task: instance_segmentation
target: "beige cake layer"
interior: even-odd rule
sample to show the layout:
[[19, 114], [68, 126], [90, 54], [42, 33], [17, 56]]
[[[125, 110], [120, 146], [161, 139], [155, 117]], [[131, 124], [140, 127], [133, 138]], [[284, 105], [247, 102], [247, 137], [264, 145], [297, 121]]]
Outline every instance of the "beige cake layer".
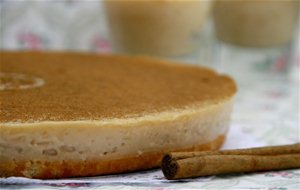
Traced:
[[0, 116], [1, 126], [0, 149], [1, 153], [0, 164], [1, 176], [24, 176], [32, 178], [55, 178], [96, 175], [123, 172], [151, 168], [159, 166], [159, 160], [163, 154], [170, 151], [193, 150], [208, 150], [220, 148], [228, 129], [233, 100], [236, 89], [234, 82], [228, 77], [219, 75], [210, 70], [198, 67], [173, 64], [148, 58], [133, 58], [122, 56], [105, 56], [71, 53], [17, 53], [1, 52], [1, 109]]

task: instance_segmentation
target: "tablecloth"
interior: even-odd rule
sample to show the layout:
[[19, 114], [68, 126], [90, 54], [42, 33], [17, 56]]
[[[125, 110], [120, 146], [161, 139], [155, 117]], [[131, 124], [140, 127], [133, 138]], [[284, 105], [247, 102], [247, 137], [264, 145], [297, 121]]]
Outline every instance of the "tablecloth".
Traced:
[[[50, 49], [61, 50], [76, 50], [106, 53], [111, 51], [106, 29], [103, 24], [104, 16], [98, 1], [81, 1], [75, 0], [49, 1], [40, 2], [34, 1], [14, 1], [2, 0], [0, 4], [1, 28], [0, 48], [14, 50], [25, 49], [46, 50]], [[296, 49], [296, 57], [289, 76], [283, 80], [274, 80], [270, 78], [262, 78], [239, 83], [239, 89], [232, 118], [232, 122], [228, 136], [223, 149], [295, 143], [300, 141], [299, 82], [299, 49]], [[168, 181], [164, 178], [160, 170], [153, 170], [117, 175], [112, 175], [96, 177], [55, 180], [31, 180], [24, 178], [0, 178], [0, 189], [67, 189], [71, 188], [90, 189], [150, 189], [157, 190], [180, 189], [267, 189], [271, 190], [300, 189], [300, 169], [290, 170], [228, 175], [205, 177], [184, 180]]]

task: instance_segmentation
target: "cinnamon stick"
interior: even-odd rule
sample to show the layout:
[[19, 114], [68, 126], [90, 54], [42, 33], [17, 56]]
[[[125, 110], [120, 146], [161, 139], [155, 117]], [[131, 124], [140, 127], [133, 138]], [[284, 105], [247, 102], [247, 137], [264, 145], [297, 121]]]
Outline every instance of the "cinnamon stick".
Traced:
[[189, 152], [176, 152], [168, 154], [162, 159], [162, 171], [167, 179], [175, 179], [222, 174], [232, 173], [249, 172], [273, 170], [300, 168], [300, 143], [282, 146], [275, 146], [258, 148], [215, 151]]

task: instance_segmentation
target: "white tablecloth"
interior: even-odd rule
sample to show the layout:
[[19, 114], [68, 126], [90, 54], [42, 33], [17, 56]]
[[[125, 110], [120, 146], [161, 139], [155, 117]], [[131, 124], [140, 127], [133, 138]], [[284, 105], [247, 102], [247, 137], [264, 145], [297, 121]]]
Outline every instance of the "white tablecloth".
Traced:
[[[45, 3], [37, 3], [37, 1], [14, 1], [2, 0], [0, 4], [0, 29], [1, 33], [0, 44], [1, 49], [33, 49], [78, 50], [107, 53], [111, 51], [104, 22], [103, 13], [98, 1], [84, 1], [73, 0], [51, 1], [42, 1]], [[291, 72], [293, 76], [286, 81], [268, 79], [251, 80], [240, 84], [232, 120], [232, 124], [223, 149], [295, 143], [300, 141], [299, 106], [299, 52], [296, 52], [297, 57]], [[153, 170], [142, 172], [89, 178], [52, 180], [32, 180], [24, 178], [0, 178], [0, 189], [48, 189], [76, 187], [94, 189], [151, 189], [156, 190], [179, 189], [227, 189], [268, 189], [272, 190], [295, 189], [300, 189], [300, 169], [291, 170], [245, 174], [215, 176], [175, 181], [167, 181], [163, 176], [160, 170]]]

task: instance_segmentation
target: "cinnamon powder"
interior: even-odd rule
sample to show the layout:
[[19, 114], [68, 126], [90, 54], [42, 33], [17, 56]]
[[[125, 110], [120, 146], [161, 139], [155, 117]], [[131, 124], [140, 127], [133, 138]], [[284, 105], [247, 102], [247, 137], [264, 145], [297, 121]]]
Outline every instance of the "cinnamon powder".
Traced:
[[[92, 54], [66, 53], [6, 52], [0, 52], [0, 73], [13, 73], [42, 79], [44, 84], [35, 88], [21, 89], [0, 89], [0, 122], [27, 122], [52, 121], [97, 120], [115, 118], [122, 118], [142, 116], [148, 114], [174, 109], [180, 109], [192, 105], [200, 104], [204, 102], [217, 103], [232, 96], [236, 91], [236, 87], [234, 83], [229, 77], [217, 75], [212, 71], [198, 67], [164, 63], [164, 62], [148, 58], [133, 58], [122, 56], [103, 56]], [[2, 79], [0, 85], [6, 85], [10, 82]]]

